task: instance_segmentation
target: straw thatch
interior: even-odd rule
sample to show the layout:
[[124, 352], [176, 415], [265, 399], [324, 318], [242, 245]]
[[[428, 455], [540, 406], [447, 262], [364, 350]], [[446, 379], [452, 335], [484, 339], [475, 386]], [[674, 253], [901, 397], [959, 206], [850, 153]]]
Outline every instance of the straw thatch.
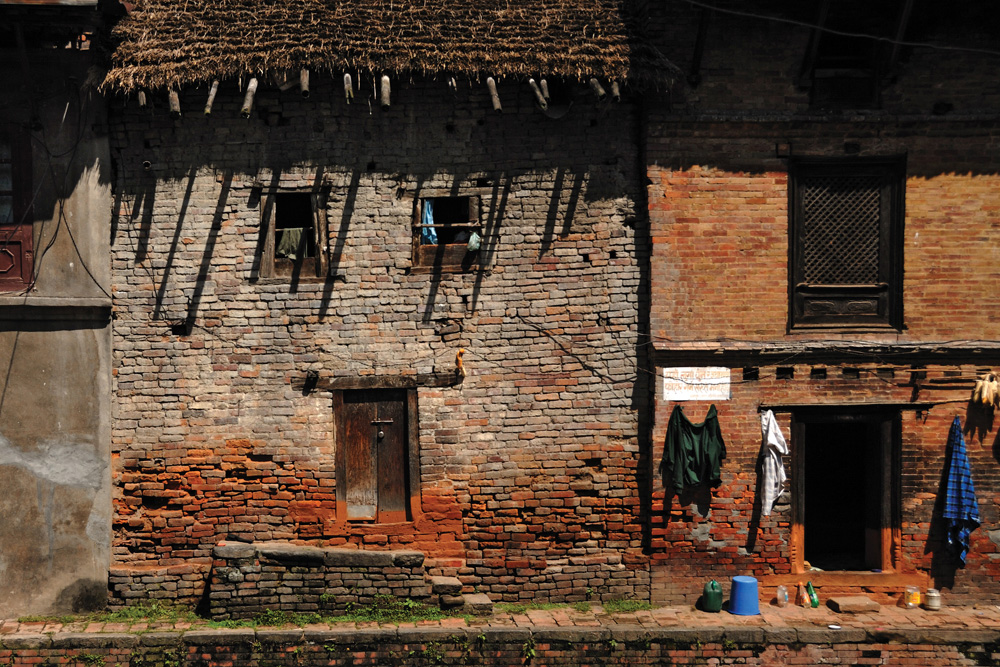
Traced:
[[122, 91], [180, 86], [250, 74], [255, 75], [306, 68], [328, 72], [381, 72], [435, 76], [500, 77], [555, 76], [584, 79], [590, 77], [668, 87], [678, 71], [638, 33], [637, 22], [627, 9], [630, 0], [139, 0], [133, 12], [119, 23], [114, 32], [118, 42], [105, 84]]

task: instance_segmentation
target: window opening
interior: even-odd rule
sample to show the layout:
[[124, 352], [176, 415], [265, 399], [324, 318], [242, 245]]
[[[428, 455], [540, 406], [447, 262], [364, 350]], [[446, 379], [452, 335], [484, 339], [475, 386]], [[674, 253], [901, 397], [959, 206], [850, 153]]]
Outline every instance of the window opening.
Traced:
[[791, 165], [790, 207], [792, 250], [790, 273], [791, 287], [791, 327], [828, 326], [867, 326], [900, 328], [902, 320], [902, 243], [904, 164], [902, 158], [880, 158], [841, 160], [799, 158]]
[[479, 216], [479, 198], [471, 196], [455, 197], [432, 197], [419, 200], [414, 228], [414, 247], [413, 266], [415, 270], [439, 270], [452, 272], [469, 270], [478, 263], [478, 254], [482, 241], [482, 232]]
[[313, 209], [309, 193], [277, 193], [275, 197], [275, 258], [295, 261], [316, 256], [315, 230]]
[[326, 256], [321, 244], [324, 240], [326, 232], [324, 207], [318, 194], [310, 191], [300, 192], [284, 192], [271, 193], [262, 204], [262, 233], [266, 234], [264, 250], [260, 268], [260, 278], [285, 278], [295, 280], [320, 278], [325, 276], [327, 267]]
[[31, 285], [33, 272], [33, 219], [30, 200], [31, 187], [30, 182], [31, 172], [30, 145], [23, 134], [15, 132], [5, 132], [0, 127], [0, 291], [14, 291], [26, 289]]

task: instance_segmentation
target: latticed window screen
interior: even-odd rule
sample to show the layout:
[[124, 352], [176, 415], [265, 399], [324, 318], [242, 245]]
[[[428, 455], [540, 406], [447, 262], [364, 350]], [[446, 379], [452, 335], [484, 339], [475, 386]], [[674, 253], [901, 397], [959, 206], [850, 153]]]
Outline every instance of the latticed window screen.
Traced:
[[800, 182], [802, 202], [803, 279], [806, 283], [824, 285], [847, 284], [875, 284], [879, 282], [881, 196], [881, 178], [878, 174], [804, 176]]

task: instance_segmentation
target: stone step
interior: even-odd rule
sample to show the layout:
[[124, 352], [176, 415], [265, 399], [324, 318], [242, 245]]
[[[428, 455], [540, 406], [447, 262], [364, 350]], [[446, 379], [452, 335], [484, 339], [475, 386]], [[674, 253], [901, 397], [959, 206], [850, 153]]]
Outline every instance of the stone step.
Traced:
[[436, 576], [431, 576], [430, 580], [433, 593], [439, 595], [446, 595], [457, 596], [461, 593], [463, 586], [460, 580], [456, 577]]
[[464, 608], [473, 614], [479, 616], [487, 616], [492, 615], [495, 606], [489, 596], [484, 593], [474, 593], [464, 595], [465, 601]]

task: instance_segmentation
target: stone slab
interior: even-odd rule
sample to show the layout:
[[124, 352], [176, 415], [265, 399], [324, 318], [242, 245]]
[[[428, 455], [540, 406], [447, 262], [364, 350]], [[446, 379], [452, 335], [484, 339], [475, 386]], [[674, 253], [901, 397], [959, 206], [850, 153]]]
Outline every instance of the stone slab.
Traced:
[[856, 595], [854, 596], [837, 596], [829, 598], [827, 605], [833, 610], [839, 613], [869, 613], [878, 612], [881, 607], [878, 603], [863, 595]]

